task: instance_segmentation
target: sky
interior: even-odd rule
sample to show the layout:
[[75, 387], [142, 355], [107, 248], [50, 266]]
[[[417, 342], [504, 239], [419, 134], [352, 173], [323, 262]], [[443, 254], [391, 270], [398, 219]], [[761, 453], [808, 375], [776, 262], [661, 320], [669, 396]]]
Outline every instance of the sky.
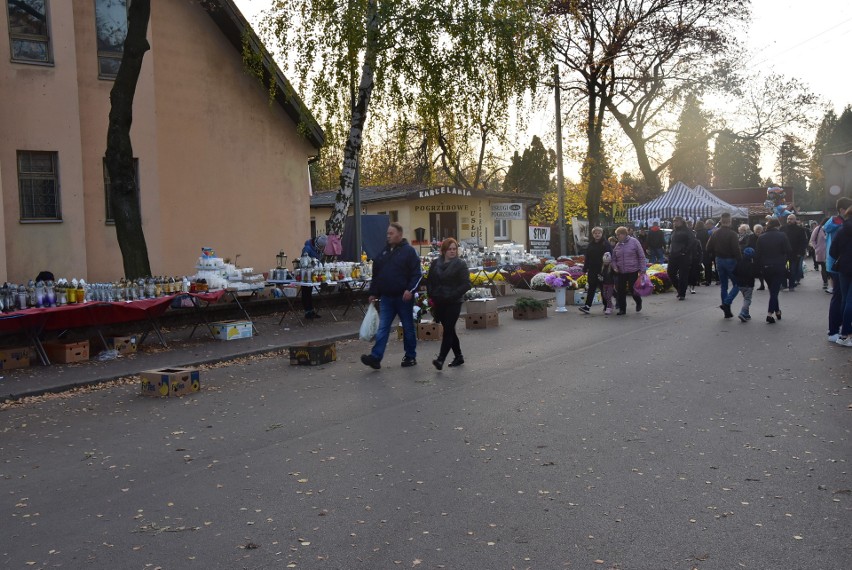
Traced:
[[[751, 0], [752, 22], [743, 32], [746, 46], [752, 57], [747, 67], [757, 73], [776, 73], [801, 80], [839, 115], [845, 106], [852, 104], [852, 0]], [[234, 0], [249, 22], [254, 22], [261, 11], [270, 5], [271, 0]], [[762, 162], [761, 177], [771, 176], [774, 160], [770, 152], [766, 150]], [[521, 145], [526, 146], [529, 141], [523, 140]], [[565, 176], [572, 177], [567, 168]]]

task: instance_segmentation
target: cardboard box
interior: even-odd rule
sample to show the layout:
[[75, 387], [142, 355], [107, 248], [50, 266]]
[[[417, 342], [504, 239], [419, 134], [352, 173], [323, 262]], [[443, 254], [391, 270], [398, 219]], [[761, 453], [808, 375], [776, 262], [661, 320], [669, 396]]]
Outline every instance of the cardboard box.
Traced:
[[493, 328], [499, 326], [499, 313], [495, 311], [490, 313], [480, 314], [469, 314], [465, 316], [466, 328], [469, 329], [480, 329]]
[[113, 337], [108, 341], [109, 347], [117, 351], [121, 355], [125, 355], [137, 352], [137, 338], [134, 334], [133, 336], [119, 336]]
[[495, 296], [506, 296], [508, 293], [508, 286], [506, 282], [500, 281], [502, 282], [495, 282], [491, 287], [492, 291]]
[[517, 307], [513, 307], [513, 318], [520, 320], [532, 320], [546, 318], [547, 316], [547, 311], [546, 307], [541, 309], [536, 310], [526, 309], [518, 309]]
[[422, 322], [417, 324], [417, 339], [426, 341], [429, 340], [441, 340], [443, 335], [443, 325], [432, 322]]
[[251, 321], [239, 320], [241, 321], [229, 321], [215, 322], [211, 323], [214, 338], [221, 340], [234, 340], [246, 338], [251, 338], [253, 334], [253, 326]]
[[498, 310], [497, 304], [497, 300], [492, 298], [493, 299], [478, 299], [470, 300], [465, 302], [465, 310], [468, 315], [475, 314], [483, 314], [495, 312]]
[[32, 347], [14, 347], [0, 350], [0, 369], [4, 370], [24, 368], [29, 367], [34, 356], [34, 351]]
[[318, 365], [336, 361], [336, 345], [334, 342], [320, 341], [309, 342], [289, 347], [291, 365]]
[[53, 363], [69, 363], [85, 361], [89, 360], [89, 340], [82, 340], [84, 341], [70, 342], [55, 341], [44, 343], [44, 348], [49, 360]]
[[197, 369], [189, 368], [165, 368], [142, 372], [141, 391], [142, 396], [157, 397], [179, 397], [200, 391], [200, 374]]

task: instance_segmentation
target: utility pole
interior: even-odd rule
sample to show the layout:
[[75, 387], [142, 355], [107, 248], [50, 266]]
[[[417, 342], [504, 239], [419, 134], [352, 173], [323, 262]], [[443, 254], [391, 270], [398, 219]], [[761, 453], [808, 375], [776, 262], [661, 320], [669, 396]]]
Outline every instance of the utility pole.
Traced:
[[567, 241], [565, 217], [565, 204], [563, 170], [562, 142], [561, 107], [560, 101], [561, 97], [559, 70], [558, 65], [554, 65], [554, 79], [556, 134], [557, 174], [558, 216], [557, 226], [559, 230], [560, 239], [559, 244], [560, 250], [559, 255], [563, 256], [567, 255]]

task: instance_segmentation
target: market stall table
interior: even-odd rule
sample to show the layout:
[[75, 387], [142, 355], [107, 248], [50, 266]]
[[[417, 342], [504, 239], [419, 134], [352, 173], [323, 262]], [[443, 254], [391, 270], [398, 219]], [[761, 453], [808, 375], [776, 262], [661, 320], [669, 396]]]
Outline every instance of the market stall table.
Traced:
[[354, 279], [344, 279], [344, 280], [325, 282], [304, 282], [296, 280], [270, 280], [266, 283], [283, 291], [288, 288], [299, 289], [300, 293], [295, 297], [283, 295], [286, 305], [284, 313], [279, 321], [279, 325], [283, 322], [289, 312], [293, 313], [301, 326], [306, 326], [294, 305], [294, 299], [301, 298], [301, 287], [311, 287], [317, 306], [323, 306], [337, 323], [338, 318], [333, 309], [345, 305], [342, 316], [346, 315], [350, 306], [355, 303], [363, 313], [364, 310], [357, 298], [357, 293], [369, 288], [370, 280]]
[[[518, 267], [513, 265], [498, 265], [500, 266], [486, 267], [474, 267], [469, 270], [476, 280], [481, 275], [485, 281], [484, 285], [495, 291], [495, 295], [500, 295], [496, 283], [497, 276], [504, 271], [514, 271]], [[514, 293], [515, 288], [510, 284]]]
[[[162, 345], [166, 346], [158, 320], [176, 299], [183, 297], [190, 298], [200, 318], [207, 322], [202, 310], [225, 295], [223, 290], [206, 293], [182, 293], [156, 298], [131, 301], [109, 302], [93, 301], [46, 308], [31, 308], [4, 314], [0, 319], [0, 334], [23, 333], [35, 350], [41, 362], [48, 366], [50, 362], [41, 342], [41, 335], [48, 330], [66, 330], [80, 328], [94, 328], [103, 342], [102, 327], [127, 322], [144, 321], [148, 323]], [[145, 332], [140, 340], [140, 344], [149, 333]]]

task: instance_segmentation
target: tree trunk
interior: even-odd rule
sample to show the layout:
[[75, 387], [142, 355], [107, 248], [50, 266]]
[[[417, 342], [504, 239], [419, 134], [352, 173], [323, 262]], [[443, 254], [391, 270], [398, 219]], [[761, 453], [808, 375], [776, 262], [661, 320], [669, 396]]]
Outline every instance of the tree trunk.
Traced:
[[600, 128], [603, 116], [598, 112], [596, 96], [593, 91], [588, 94], [587, 154], [585, 161], [585, 166], [587, 177], [587, 192], [586, 197], [587, 215], [590, 227], [598, 226], [600, 203], [603, 188], [602, 179], [603, 160], [602, 145], [602, 132]]
[[128, 11], [128, 31], [124, 45], [122, 60], [110, 94], [111, 107], [107, 137], [106, 164], [111, 184], [110, 201], [115, 222], [116, 235], [122, 255], [125, 276], [129, 278], [151, 276], [147, 247], [141, 221], [140, 203], [130, 135], [133, 101], [144, 55], [150, 48], [146, 38], [148, 22], [150, 15], [150, 0], [133, 0]]
[[342, 235], [346, 219], [353, 197], [353, 187], [356, 168], [363, 140], [363, 132], [370, 100], [374, 86], [374, 73], [377, 57], [379, 34], [379, 22], [377, 4], [377, 0], [369, 0], [366, 15], [367, 36], [365, 54], [358, 91], [357, 101], [352, 111], [350, 130], [344, 149], [344, 157], [340, 179], [340, 185], [338, 189], [335, 204], [329, 220], [329, 231], [334, 234]]
[[631, 141], [636, 152], [637, 163], [648, 187], [653, 189], [659, 194], [662, 190], [662, 185], [659, 174], [660, 170], [654, 169], [651, 165], [647, 152], [645, 142], [641, 132], [632, 126], [629, 120], [617, 107], [611, 100], [606, 100], [607, 108], [617, 120], [625, 133]]

